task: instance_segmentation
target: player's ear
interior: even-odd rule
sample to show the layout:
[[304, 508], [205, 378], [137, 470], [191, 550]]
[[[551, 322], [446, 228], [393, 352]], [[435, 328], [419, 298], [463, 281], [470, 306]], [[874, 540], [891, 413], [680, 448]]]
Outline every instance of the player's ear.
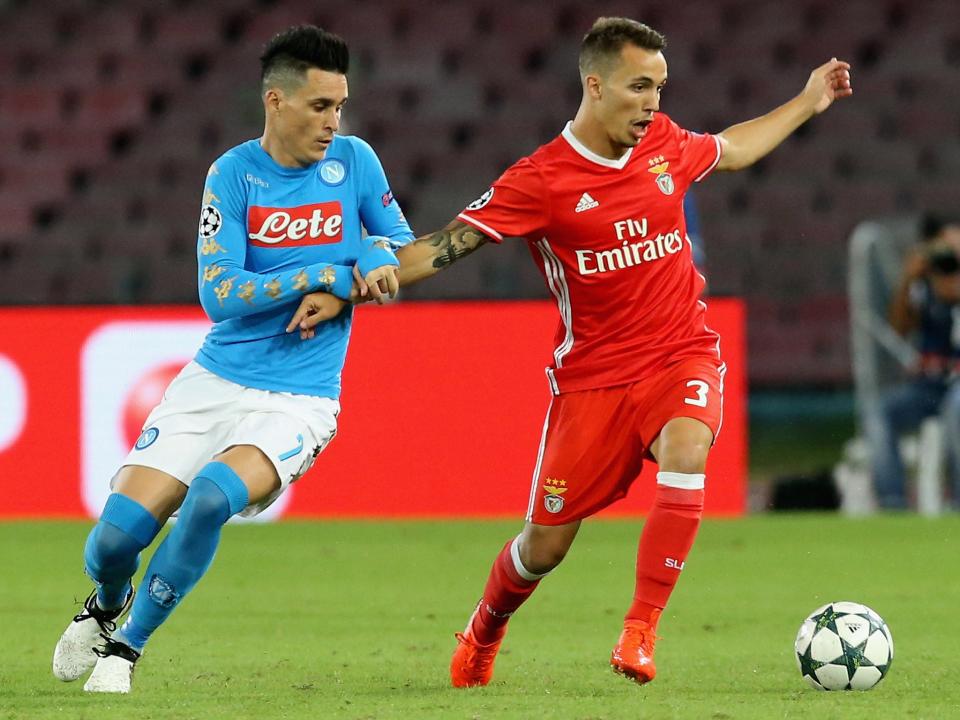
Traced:
[[283, 98], [282, 95], [282, 91], [275, 87], [267, 89], [264, 95], [264, 103], [265, 107], [268, 112], [278, 112]]
[[585, 90], [591, 99], [598, 101], [602, 98], [602, 83], [601, 78], [597, 75], [589, 74], [584, 77], [584, 84]]

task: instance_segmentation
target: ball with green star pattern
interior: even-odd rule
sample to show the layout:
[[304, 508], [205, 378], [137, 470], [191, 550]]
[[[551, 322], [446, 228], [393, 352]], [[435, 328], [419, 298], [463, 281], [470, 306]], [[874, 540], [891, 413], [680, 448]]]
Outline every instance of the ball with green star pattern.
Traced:
[[802, 623], [795, 641], [795, 653], [798, 667], [805, 682], [820, 690], [867, 690], [873, 688], [887, 673], [893, 658], [894, 648], [890, 630], [882, 618], [874, 611], [863, 604], [843, 601], [830, 603], [815, 610]]

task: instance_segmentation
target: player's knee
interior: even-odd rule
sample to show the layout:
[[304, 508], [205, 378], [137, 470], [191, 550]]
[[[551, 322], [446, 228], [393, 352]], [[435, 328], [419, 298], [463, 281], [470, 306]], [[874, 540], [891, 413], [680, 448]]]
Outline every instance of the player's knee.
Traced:
[[704, 437], [685, 437], [683, 438], [673, 438], [668, 442], [662, 443], [658, 460], [659, 471], [684, 474], [696, 474], [703, 473], [710, 448], [709, 438]]
[[189, 526], [217, 526], [225, 524], [232, 514], [229, 499], [216, 483], [206, 477], [197, 477], [192, 483], [181, 508], [179, 520]]
[[534, 572], [540, 574], [548, 572], [554, 569], [562, 562], [566, 555], [569, 547], [561, 545], [552, 545], [545, 548], [541, 548], [536, 558]]
[[140, 552], [143, 546], [127, 533], [108, 523], [101, 521], [96, 525], [88, 536], [85, 548], [84, 557], [87, 574], [98, 582], [108, 581], [116, 577], [132, 575], [137, 570]]
[[683, 474], [701, 474], [704, 472], [707, 456], [706, 451], [702, 451], [698, 448], [693, 448], [687, 453], [680, 453], [672, 454], [664, 459], [659, 465], [660, 471]]
[[525, 568], [531, 573], [541, 575], [549, 572], [562, 563], [573, 541], [558, 533], [551, 534], [545, 533], [531, 533], [522, 539], [519, 548], [520, 559]]
[[180, 515], [182, 519], [186, 515], [191, 516], [192, 521], [223, 524], [233, 515], [242, 511], [249, 503], [249, 492], [244, 482], [233, 468], [223, 462], [213, 461], [204, 466], [193, 481], [188, 491]]
[[520, 555], [520, 559], [523, 566], [528, 572], [534, 575], [542, 575], [548, 573], [558, 566], [565, 556], [565, 551], [550, 550], [543, 548], [536, 548], [525, 551], [521, 550]]
[[87, 537], [84, 554], [87, 573], [97, 582], [107, 582], [132, 575], [137, 569], [140, 551], [149, 545], [160, 531], [160, 525], [149, 511], [133, 499], [114, 492], [109, 497], [101, 514], [100, 520]]
[[708, 455], [713, 439], [713, 433], [709, 427], [698, 421], [690, 421], [685, 418], [677, 418], [666, 425], [655, 443], [655, 455], [660, 471], [687, 474], [703, 473]]

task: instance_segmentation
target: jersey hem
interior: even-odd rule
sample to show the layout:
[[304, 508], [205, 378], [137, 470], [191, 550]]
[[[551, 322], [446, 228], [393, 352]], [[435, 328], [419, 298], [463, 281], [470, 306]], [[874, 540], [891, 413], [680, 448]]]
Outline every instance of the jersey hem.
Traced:
[[667, 371], [673, 364], [695, 360], [702, 360], [714, 362], [719, 370], [727, 365], [715, 351], [710, 353], [700, 353], [681, 357], [674, 361], [660, 366], [654, 371], [621, 378], [613, 378], [606, 380], [592, 381], [588, 378], [583, 378], [577, 381], [556, 377], [557, 368], [553, 366], [547, 366], [546, 371], [553, 396], [561, 395], [569, 393], [603, 389], [631, 385], [648, 379], [652, 376]]
[[226, 370], [218, 365], [200, 351], [195, 355], [194, 360], [198, 364], [219, 377], [242, 387], [272, 392], [282, 392], [286, 393], [339, 400], [341, 389], [339, 385], [322, 385], [307, 389], [302, 386], [290, 386], [279, 383], [274, 383], [255, 381], [240, 377]]

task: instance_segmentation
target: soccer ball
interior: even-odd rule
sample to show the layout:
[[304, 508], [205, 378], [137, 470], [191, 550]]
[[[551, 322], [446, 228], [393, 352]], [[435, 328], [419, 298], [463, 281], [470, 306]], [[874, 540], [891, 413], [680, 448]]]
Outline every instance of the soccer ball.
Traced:
[[892, 636], [886, 624], [880, 616], [867, 606], [853, 602], [833, 602], [817, 609], [806, 618], [799, 629], [795, 643], [796, 660], [803, 678], [812, 686], [821, 690], [867, 690], [875, 686], [886, 674], [892, 661], [894, 650]]

